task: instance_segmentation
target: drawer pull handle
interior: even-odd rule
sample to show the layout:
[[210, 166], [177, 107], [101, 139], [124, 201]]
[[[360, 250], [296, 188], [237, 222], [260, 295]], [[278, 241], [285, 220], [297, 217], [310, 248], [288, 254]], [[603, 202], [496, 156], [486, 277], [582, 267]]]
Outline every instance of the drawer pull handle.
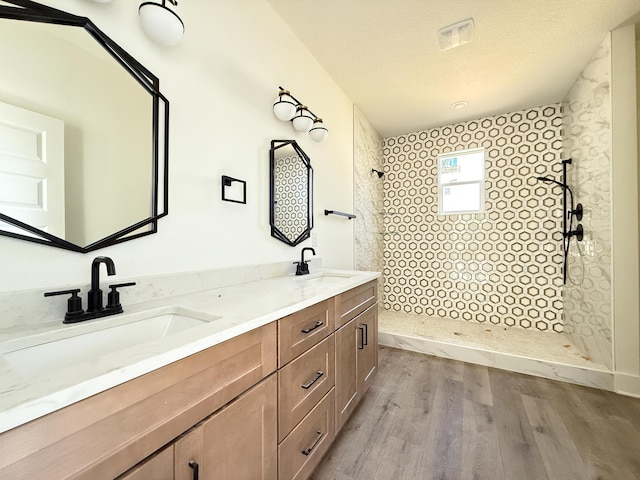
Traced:
[[301, 332], [306, 334], [309, 333], [324, 324], [325, 323], [321, 321], [317, 321], [312, 327], [309, 327], [301, 330]]
[[300, 452], [304, 455], [307, 457], [318, 444], [322, 438], [323, 438], [324, 434], [318, 431], [317, 434], [318, 436], [310, 447]]
[[324, 374], [322, 371], [318, 371], [317, 370], [316, 375], [312, 380], [311, 379], [308, 383], [301, 385], [301, 388], [305, 389], [309, 389], [315, 382], [321, 378]]
[[359, 329], [361, 334], [360, 343], [358, 346], [358, 349], [364, 349], [365, 344], [366, 346], [365, 339], [365, 329], [364, 325], [361, 325], [357, 328]]
[[198, 463], [194, 460], [190, 460], [188, 464], [191, 469], [192, 467], [193, 471], [193, 480], [199, 480], [199, 467]]

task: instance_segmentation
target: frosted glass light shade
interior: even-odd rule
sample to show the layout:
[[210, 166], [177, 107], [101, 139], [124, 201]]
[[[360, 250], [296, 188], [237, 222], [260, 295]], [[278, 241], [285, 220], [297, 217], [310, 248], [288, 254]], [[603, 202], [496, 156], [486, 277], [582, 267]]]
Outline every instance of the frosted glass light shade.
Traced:
[[315, 122], [314, 122], [312, 127], [309, 131], [310, 136], [314, 141], [319, 142], [323, 141], [328, 135], [328, 131], [326, 127], [325, 127], [321, 118], [316, 118]]
[[314, 118], [308, 110], [306, 106], [302, 105], [298, 105], [296, 113], [292, 120], [294, 129], [299, 132], [309, 132], [314, 122]]
[[288, 90], [281, 90], [278, 97], [273, 105], [273, 109], [275, 114], [277, 118], [283, 121], [288, 121], [292, 119], [296, 112], [296, 108], [297, 104], [290, 95]]
[[146, 35], [156, 43], [162, 46], [172, 46], [179, 43], [184, 33], [184, 24], [177, 14], [164, 5], [153, 2], [143, 2], [139, 8], [139, 14], [142, 28]]

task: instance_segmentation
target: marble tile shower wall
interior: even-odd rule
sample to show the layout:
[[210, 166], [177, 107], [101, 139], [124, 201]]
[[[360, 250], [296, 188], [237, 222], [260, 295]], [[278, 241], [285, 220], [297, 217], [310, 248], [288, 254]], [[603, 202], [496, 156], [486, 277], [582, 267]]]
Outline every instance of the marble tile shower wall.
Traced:
[[[384, 307], [389, 310], [477, 322], [504, 327], [515, 327], [562, 333], [562, 232], [561, 193], [557, 188], [537, 181], [536, 175], [560, 175], [562, 117], [560, 104], [545, 106], [389, 138], [384, 141], [385, 168], [383, 221], [384, 225]], [[438, 154], [484, 146], [486, 154], [485, 168], [486, 213], [438, 216], [437, 159]]]
[[568, 181], [574, 192], [577, 202], [584, 204], [585, 212], [582, 222], [585, 230], [585, 239], [579, 243], [573, 239], [570, 250], [568, 276], [564, 301], [565, 332], [569, 335], [573, 343], [594, 361], [612, 368], [612, 295], [611, 282], [612, 260], [611, 187], [611, 102], [610, 87], [611, 65], [611, 35], [607, 36], [585, 68], [563, 102], [563, 114], [564, 133], [563, 156], [573, 158], [573, 164], [569, 167]]
[[[383, 171], [382, 137], [377, 133], [358, 109], [354, 107], [354, 201], [357, 218], [355, 226], [355, 262], [357, 270], [382, 271], [383, 249], [382, 229], [383, 225], [381, 213], [383, 208], [383, 180], [371, 170]], [[384, 281], [380, 278], [381, 288]]]

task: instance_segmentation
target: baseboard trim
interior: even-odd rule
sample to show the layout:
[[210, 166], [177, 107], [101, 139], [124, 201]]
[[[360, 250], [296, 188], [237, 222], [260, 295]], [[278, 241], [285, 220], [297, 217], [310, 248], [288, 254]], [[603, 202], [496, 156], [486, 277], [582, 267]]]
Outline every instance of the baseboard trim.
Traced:
[[614, 381], [615, 391], [621, 394], [638, 398], [640, 398], [640, 376], [624, 374], [622, 373], [615, 373]]

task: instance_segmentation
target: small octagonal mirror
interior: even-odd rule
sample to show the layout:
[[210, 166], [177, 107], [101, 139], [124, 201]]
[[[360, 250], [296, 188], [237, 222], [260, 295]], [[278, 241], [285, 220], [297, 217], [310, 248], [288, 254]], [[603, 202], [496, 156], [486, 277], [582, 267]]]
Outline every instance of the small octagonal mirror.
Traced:
[[270, 214], [271, 236], [291, 246], [295, 246], [309, 238], [313, 223], [312, 203], [313, 199], [313, 172], [310, 159], [294, 140], [272, 140], [270, 154]]

